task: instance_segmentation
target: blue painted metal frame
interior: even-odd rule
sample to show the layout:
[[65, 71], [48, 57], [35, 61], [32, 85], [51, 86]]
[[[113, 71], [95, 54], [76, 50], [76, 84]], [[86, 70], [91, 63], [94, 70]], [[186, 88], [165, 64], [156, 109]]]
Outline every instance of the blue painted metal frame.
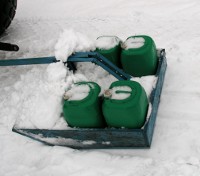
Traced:
[[55, 146], [53, 145], [65, 146], [77, 149], [91, 149], [114, 148], [149, 148], [151, 145], [156, 119], [159, 103], [165, 75], [167, 64], [164, 50], [161, 50], [159, 54], [159, 62], [157, 71], [156, 75], [158, 78], [156, 88], [152, 91], [150, 99], [152, 106], [152, 111], [150, 116], [148, 120], [142, 129], [115, 129], [111, 128], [99, 129], [85, 129], [75, 128], [64, 130], [59, 130], [37, 129], [19, 129], [14, 126], [13, 131], [20, 134], [41, 142], [45, 144]]

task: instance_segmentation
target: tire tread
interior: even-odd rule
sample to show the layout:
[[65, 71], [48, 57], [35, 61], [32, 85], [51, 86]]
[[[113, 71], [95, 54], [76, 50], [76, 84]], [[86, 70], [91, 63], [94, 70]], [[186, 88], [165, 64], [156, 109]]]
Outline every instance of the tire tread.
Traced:
[[1, 0], [0, 3], [1, 8], [0, 11], [0, 35], [8, 28], [12, 21], [15, 15], [17, 6], [17, 0]]

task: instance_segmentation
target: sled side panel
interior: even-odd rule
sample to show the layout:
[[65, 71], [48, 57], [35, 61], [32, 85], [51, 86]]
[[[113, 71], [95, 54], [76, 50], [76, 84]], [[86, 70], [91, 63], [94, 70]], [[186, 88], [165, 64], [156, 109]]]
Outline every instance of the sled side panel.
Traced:
[[89, 149], [122, 148], [139, 148], [143, 147], [144, 148], [148, 147], [148, 144], [144, 134], [144, 130], [120, 129], [95, 129], [91, 130], [91, 129], [69, 130], [50, 130], [28, 129], [19, 129], [13, 128], [13, 131], [36, 140], [44, 143], [50, 145], [55, 146], [53, 145], [65, 146], [77, 149]]
[[165, 53], [163, 53], [163, 56], [161, 56], [157, 72], [158, 78], [156, 87], [153, 91], [151, 95], [152, 111], [149, 120], [146, 125], [144, 129], [147, 136], [148, 144], [150, 146], [152, 141], [154, 129], [155, 124], [158, 110], [159, 105], [160, 101], [161, 91], [162, 93], [162, 88], [164, 83], [164, 79], [167, 66], [166, 58], [165, 57]]

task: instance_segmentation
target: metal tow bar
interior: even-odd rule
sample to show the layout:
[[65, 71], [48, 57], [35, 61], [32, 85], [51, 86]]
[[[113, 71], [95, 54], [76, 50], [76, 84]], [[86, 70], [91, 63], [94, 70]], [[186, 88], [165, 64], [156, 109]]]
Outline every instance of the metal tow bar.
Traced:
[[[64, 64], [68, 64], [76, 62], [90, 62], [94, 63], [102, 68], [107, 71], [119, 80], [128, 80], [132, 77], [130, 75], [126, 73], [115, 65], [110, 61], [106, 58], [100, 54], [96, 52], [78, 52], [68, 57], [67, 62], [64, 62]], [[0, 60], [0, 66], [11, 66], [26, 65], [43, 64], [47, 64], [59, 62], [59, 60], [56, 60], [55, 56], [49, 56], [51, 57], [46, 57], [30, 58], [18, 59], [4, 60]]]

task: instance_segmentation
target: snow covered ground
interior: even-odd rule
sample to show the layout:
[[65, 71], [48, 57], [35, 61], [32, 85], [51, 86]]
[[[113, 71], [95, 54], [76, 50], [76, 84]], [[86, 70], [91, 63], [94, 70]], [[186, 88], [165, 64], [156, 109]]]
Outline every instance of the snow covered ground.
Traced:
[[[25, 175], [29, 176], [42, 175], [68, 175], [72, 176], [81, 175], [97, 175], [101, 176], [106, 175], [118, 175], [128, 176], [133, 175], [144, 176], [196, 176], [200, 174], [200, 140], [199, 136], [200, 130], [200, 89], [200, 66], [199, 62], [200, 54], [199, 50], [200, 30], [200, 2], [197, 0], [150, 0], [131, 1], [129, 0], [75, 0], [71, 1], [67, 0], [40, 0], [28, 1], [18, 0], [18, 7], [16, 16], [13, 22], [0, 41], [15, 43], [19, 45], [20, 49], [19, 53], [11, 53], [0, 51], [0, 59], [7, 59], [54, 55], [55, 45], [60, 34], [63, 30], [72, 28], [76, 31], [84, 33], [93, 40], [102, 35], [115, 35], [124, 40], [131, 35], [144, 34], [151, 36], [155, 40], [157, 47], [166, 49], [168, 65], [163, 92], [161, 98], [152, 145], [151, 149], [139, 150], [130, 149], [110, 150], [94, 150], [80, 151], [62, 147], [50, 147], [14, 133], [11, 130], [17, 118], [26, 107], [19, 106], [20, 94], [30, 94], [30, 100], [33, 96], [27, 83], [31, 81], [31, 85], [35, 85], [38, 91], [50, 91], [48, 90], [41, 90], [38, 81], [42, 86], [44, 78], [42, 73], [47, 69], [47, 66], [36, 66], [2, 67], [0, 70], [0, 146], [0, 176], [14, 176]], [[26, 80], [33, 75], [37, 79]], [[29, 107], [34, 105], [30, 102]]]

